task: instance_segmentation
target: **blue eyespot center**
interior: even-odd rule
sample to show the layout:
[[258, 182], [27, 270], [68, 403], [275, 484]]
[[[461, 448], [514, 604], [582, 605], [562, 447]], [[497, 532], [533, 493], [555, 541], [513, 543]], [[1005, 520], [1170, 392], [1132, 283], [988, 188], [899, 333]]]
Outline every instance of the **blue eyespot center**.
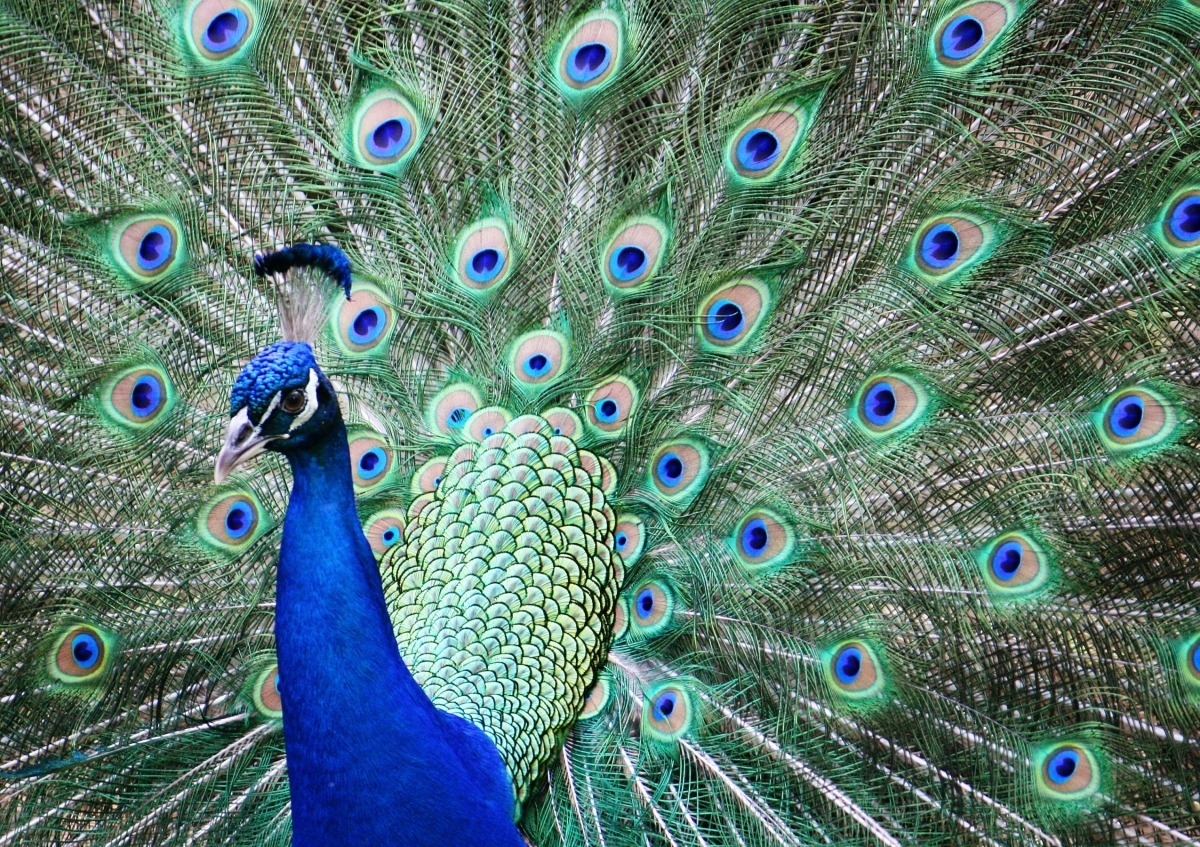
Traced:
[[253, 509], [247, 501], [239, 500], [230, 507], [225, 518], [225, 529], [229, 537], [236, 540], [241, 538], [249, 532], [254, 520]]
[[1066, 783], [1076, 771], [1079, 761], [1079, 754], [1073, 750], [1062, 750], [1054, 755], [1049, 762], [1047, 769], [1048, 776], [1053, 783], [1060, 785]]
[[457, 407], [451, 411], [447, 419], [447, 425], [449, 428], [456, 429], [463, 427], [472, 412], [463, 407]]
[[385, 468], [387, 464], [387, 455], [382, 447], [375, 447], [361, 454], [358, 463], [359, 476], [364, 479], [372, 479], [379, 475]]
[[594, 80], [605, 72], [611, 63], [611, 52], [606, 45], [599, 43], [588, 43], [575, 48], [570, 54], [566, 63], [567, 72], [571, 79], [578, 83], [586, 83]]
[[992, 558], [992, 571], [997, 578], [1003, 581], [1011, 580], [1017, 573], [1021, 565], [1022, 557], [1022, 547], [1020, 543], [1015, 541], [1010, 541], [1001, 545], [995, 552]]
[[754, 171], [762, 170], [771, 166], [777, 159], [780, 149], [779, 141], [775, 134], [766, 129], [756, 128], [744, 134], [738, 144], [737, 149], [738, 164], [744, 169]]
[[277, 673], [274, 678], [274, 684], [277, 692], [281, 692], [281, 684], [280, 675]]
[[612, 257], [610, 261], [610, 271], [617, 280], [628, 281], [636, 278], [643, 272], [647, 264], [647, 259], [645, 251], [639, 247], [633, 246], [626, 246], [613, 251]]
[[348, 332], [350, 341], [360, 345], [369, 343], [377, 339], [385, 329], [387, 321], [387, 315], [380, 306], [371, 306], [361, 310], [355, 317], [351, 323]]
[[89, 669], [95, 665], [100, 655], [100, 650], [97, 640], [93, 635], [86, 633], [79, 633], [72, 639], [71, 654], [78, 666], [83, 669]]
[[741, 544], [742, 550], [748, 557], [755, 558], [760, 556], [766, 551], [769, 541], [769, 534], [765, 522], [759, 517], [746, 524], [741, 535]]
[[482, 283], [490, 281], [500, 273], [504, 263], [504, 255], [495, 248], [485, 248], [476, 252], [467, 263], [466, 270], [468, 275], [473, 281]]
[[163, 395], [162, 383], [154, 376], [147, 374], [138, 378], [133, 387], [130, 397], [131, 410], [135, 416], [144, 417], [151, 415], [159, 408]]
[[162, 225], [155, 225], [148, 230], [142, 238], [139, 245], [137, 256], [137, 263], [140, 270], [151, 271], [159, 269], [170, 259], [173, 247], [173, 238], [169, 229]]
[[407, 147], [412, 136], [412, 130], [409, 121], [403, 118], [391, 118], [380, 123], [367, 137], [366, 145], [369, 153], [374, 157], [380, 159], [387, 159], [396, 157]]
[[743, 311], [737, 304], [729, 300], [721, 299], [716, 302], [710, 307], [707, 317], [708, 329], [711, 334], [717, 338], [727, 340], [734, 338], [741, 333], [745, 324]]
[[653, 710], [653, 714], [656, 721], [665, 721], [669, 719], [676, 709], [677, 703], [677, 695], [673, 692], [665, 692], [656, 698]]
[[494, 429], [491, 427], [484, 427], [482, 433], [484, 437], [489, 437], [494, 434]]
[[227, 52], [237, 47], [243, 39], [248, 29], [249, 23], [248, 17], [242, 9], [232, 8], [213, 17], [203, 34], [201, 40], [204, 48], [213, 53], [220, 53]]
[[851, 684], [856, 680], [860, 673], [862, 665], [862, 651], [855, 647], [850, 647], [841, 651], [835, 662], [835, 671], [838, 679], [844, 684]]
[[400, 533], [398, 528], [394, 526], [387, 528], [382, 534], [381, 538], [382, 542], [385, 546], [390, 546], [396, 543], [400, 537]]
[[1192, 647], [1190, 651], [1190, 661], [1194, 672], [1200, 675], [1200, 640], [1198, 640]]
[[1144, 415], [1144, 404], [1141, 398], [1134, 395], [1119, 399], [1114, 405], [1109, 417], [1109, 425], [1114, 435], [1120, 438], [1128, 438], [1134, 436], [1140, 428]]
[[894, 417], [896, 406], [896, 396], [893, 387], [887, 382], [880, 382], [870, 388], [864, 398], [864, 412], [869, 422], [876, 426], [886, 426]]
[[984, 37], [985, 31], [981, 21], [970, 15], [964, 14], [955, 18], [946, 26], [941, 39], [943, 53], [952, 60], [960, 60], [968, 57], [974, 53], [981, 47]]
[[954, 263], [959, 256], [960, 240], [957, 233], [951, 225], [946, 223], [942, 223], [931, 227], [922, 239], [921, 250], [921, 257], [924, 263], [934, 268], [940, 269], [948, 267]]
[[628, 535], [624, 532], [618, 532], [615, 537], [615, 543], [618, 550], [623, 550], [628, 545], [629, 541]]
[[1173, 235], [1181, 241], [1190, 242], [1200, 239], [1200, 197], [1186, 197], [1174, 207], [1170, 217], [1170, 228]]
[[674, 452], [668, 452], [661, 457], [656, 468], [659, 481], [668, 487], [675, 487], [681, 483], [684, 473], [684, 464], [681, 458]]
[[653, 591], [649, 588], [645, 588], [638, 595], [635, 602], [635, 610], [639, 618], [646, 619], [654, 612], [655, 602]]
[[619, 414], [619, 405], [613, 398], [604, 398], [596, 402], [594, 408], [597, 419], [603, 423], [609, 424], [617, 421]]
[[527, 358], [523, 365], [523, 369], [526, 374], [531, 377], [536, 378], [543, 376], [550, 372], [552, 365], [551, 360], [545, 355], [540, 353], [536, 353]]

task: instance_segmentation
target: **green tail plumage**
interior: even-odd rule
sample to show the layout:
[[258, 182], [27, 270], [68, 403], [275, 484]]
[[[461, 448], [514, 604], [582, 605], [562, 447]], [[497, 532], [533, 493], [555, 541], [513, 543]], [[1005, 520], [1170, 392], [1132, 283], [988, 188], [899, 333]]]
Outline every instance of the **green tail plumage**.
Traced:
[[527, 839], [542, 845], [1200, 844], [1200, 426], [1200, 6], [1194, 2], [750, 3], [273, 2], [254, 0], [0, 3], [0, 845], [289, 844], [291, 827], [273, 634], [274, 568], [290, 477], [270, 454], [215, 487], [211, 477], [238, 369], [280, 334], [272, 285], [253, 276], [254, 253], [300, 242], [338, 244], [354, 263], [354, 297], [328, 304], [316, 353], [343, 400], [363, 529], [378, 556], [403, 657], [438, 705], [489, 733], [510, 769]]

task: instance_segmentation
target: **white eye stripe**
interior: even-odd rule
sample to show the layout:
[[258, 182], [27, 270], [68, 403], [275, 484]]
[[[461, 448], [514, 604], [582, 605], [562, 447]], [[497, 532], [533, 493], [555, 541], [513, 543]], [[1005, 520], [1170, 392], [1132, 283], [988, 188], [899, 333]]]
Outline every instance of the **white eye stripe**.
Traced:
[[[315, 414], [318, 407], [317, 390], [319, 380], [315, 369], [310, 369], [308, 381], [305, 390], [306, 399], [305, 406], [289, 426], [289, 433], [305, 423]], [[278, 401], [279, 394], [273, 399], [273, 403]]]

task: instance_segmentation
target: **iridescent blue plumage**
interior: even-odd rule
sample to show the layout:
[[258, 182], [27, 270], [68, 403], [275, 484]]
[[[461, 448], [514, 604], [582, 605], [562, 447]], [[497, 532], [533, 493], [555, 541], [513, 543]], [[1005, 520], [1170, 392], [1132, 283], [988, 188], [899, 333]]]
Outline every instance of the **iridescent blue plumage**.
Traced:
[[[437, 710], [401, 660], [384, 597], [379, 570], [356, 511], [349, 442], [335, 394], [306, 343], [284, 342], [267, 347], [244, 368], [231, 391], [231, 430], [218, 464], [219, 475], [264, 448], [283, 453], [293, 470], [293, 486], [284, 523], [277, 580], [275, 627], [279, 674], [288, 683], [280, 689], [295, 846], [349, 844], [400, 845], [521, 845], [514, 823], [515, 799], [507, 770], [491, 740], [467, 720]], [[376, 454], [368, 450], [358, 459], [361, 474], [364, 460]]]

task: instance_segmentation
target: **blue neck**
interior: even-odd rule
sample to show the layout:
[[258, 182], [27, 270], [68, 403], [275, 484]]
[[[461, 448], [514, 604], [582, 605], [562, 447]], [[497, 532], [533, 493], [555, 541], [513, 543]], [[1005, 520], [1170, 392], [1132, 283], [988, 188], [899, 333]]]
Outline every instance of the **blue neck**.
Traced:
[[402, 662], [387, 611], [378, 568], [356, 514], [346, 430], [338, 418], [317, 443], [287, 453], [295, 480], [284, 525], [277, 584], [276, 633], [295, 847], [338, 844], [407, 845], [518, 845], [522, 843], [512, 822], [513, 796], [505, 767], [491, 742], [475, 726], [437, 710]]

